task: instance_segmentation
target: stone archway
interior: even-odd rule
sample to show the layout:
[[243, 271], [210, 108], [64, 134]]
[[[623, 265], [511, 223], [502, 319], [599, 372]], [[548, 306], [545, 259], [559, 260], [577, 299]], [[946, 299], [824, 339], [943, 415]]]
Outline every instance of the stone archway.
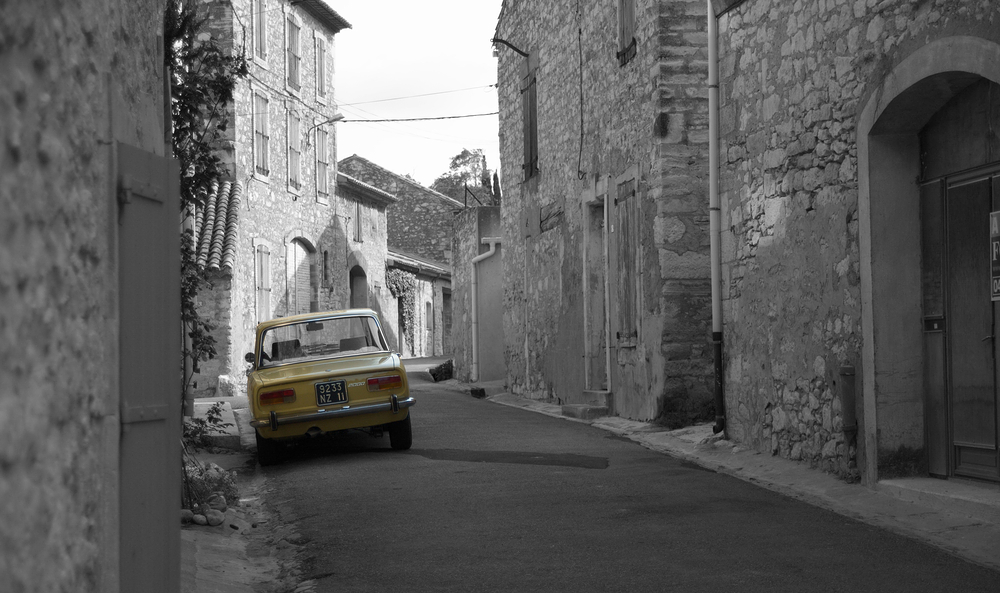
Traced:
[[863, 435], [864, 482], [871, 485], [877, 481], [880, 456], [903, 450], [924, 450], [925, 354], [921, 273], [921, 192], [918, 180], [921, 174], [920, 131], [945, 104], [978, 80], [1000, 81], [1000, 45], [976, 37], [958, 36], [930, 42], [900, 62], [872, 93], [858, 120], [859, 222], [863, 351], [862, 355]]

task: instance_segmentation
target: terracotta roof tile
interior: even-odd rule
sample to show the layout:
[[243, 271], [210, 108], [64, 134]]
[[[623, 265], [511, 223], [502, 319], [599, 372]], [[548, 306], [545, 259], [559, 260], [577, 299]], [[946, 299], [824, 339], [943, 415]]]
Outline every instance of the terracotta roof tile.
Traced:
[[196, 216], [197, 255], [197, 265], [203, 269], [220, 270], [226, 273], [232, 273], [236, 255], [239, 220], [239, 212], [242, 201], [242, 188], [238, 182], [224, 181], [220, 187], [219, 181], [213, 181], [207, 195], [204, 207], [200, 208]]

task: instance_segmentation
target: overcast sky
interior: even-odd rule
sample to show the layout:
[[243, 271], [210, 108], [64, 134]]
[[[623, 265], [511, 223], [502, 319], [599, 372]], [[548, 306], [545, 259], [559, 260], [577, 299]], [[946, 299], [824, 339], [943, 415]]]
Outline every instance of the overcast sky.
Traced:
[[[411, 0], [325, 0], [352, 25], [335, 36], [335, 97], [346, 120], [442, 117], [497, 112], [496, 65], [490, 41], [495, 31], [501, 0], [430, 0], [422, 3]], [[399, 174], [407, 174], [428, 187], [440, 174], [447, 172], [450, 160], [464, 148], [484, 150], [490, 169], [499, 169], [498, 140], [498, 116], [404, 123], [354, 123], [346, 121], [337, 124], [338, 160], [356, 154]]]

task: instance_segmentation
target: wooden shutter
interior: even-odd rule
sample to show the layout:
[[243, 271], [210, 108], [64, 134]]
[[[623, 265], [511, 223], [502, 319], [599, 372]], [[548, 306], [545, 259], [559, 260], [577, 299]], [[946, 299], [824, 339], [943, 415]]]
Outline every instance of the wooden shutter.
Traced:
[[292, 241], [289, 250], [289, 264], [290, 274], [288, 280], [288, 314], [291, 315], [310, 312], [311, 284], [312, 270], [310, 264], [309, 250], [299, 241]]
[[264, 59], [267, 57], [266, 15], [266, 4], [265, 0], [253, 0], [254, 12], [253, 17], [255, 50], [257, 58]]
[[267, 320], [271, 318], [270, 299], [271, 286], [270, 271], [270, 257], [269, 248], [265, 245], [257, 245], [256, 250], [256, 283], [257, 305], [257, 323]]
[[616, 203], [616, 221], [617, 225], [618, 257], [617, 265], [619, 273], [617, 287], [618, 314], [617, 319], [617, 338], [619, 346], [627, 347], [636, 345], [637, 337], [637, 325], [636, 321], [638, 272], [638, 212], [639, 200], [636, 194], [636, 179], [630, 179], [618, 185]]
[[287, 22], [287, 82], [288, 86], [295, 90], [299, 90], [300, 86], [300, 80], [299, 67], [300, 63], [299, 48], [299, 38], [300, 28], [290, 17]]
[[322, 194], [328, 194], [328, 147], [327, 132], [322, 129], [316, 129], [316, 153], [317, 157], [316, 170], [316, 183], [317, 193]]
[[119, 569], [120, 591], [171, 592], [180, 590], [180, 538], [176, 519], [181, 488], [180, 453], [181, 335], [180, 229], [178, 224], [180, 171], [178, 162], [123, 144], [117, 144], [118, 195], [120, 208], [118, 221], [119, 323], [119, 383], [121, 430], [119, 446]]
[[537, 110], [537, 80], [538, 57], [537, 53], [532, 53], [523, 61], [522, 82], [521, 86], [524, 154], [523, 168], [525, 180], [530, 179], [538, 172], [538, 133]]
[[319, 97], [326, 97], [326, 43], [324, 38], [316, 38], [316, 92]]
[[636, 48], [635, 29], [636, 25], [635, 16], [635, 0], [619, 0], [618, 21], [619, 43], [619, 49], [616, 55], [620, 65], [627, 64], [636, 54]]

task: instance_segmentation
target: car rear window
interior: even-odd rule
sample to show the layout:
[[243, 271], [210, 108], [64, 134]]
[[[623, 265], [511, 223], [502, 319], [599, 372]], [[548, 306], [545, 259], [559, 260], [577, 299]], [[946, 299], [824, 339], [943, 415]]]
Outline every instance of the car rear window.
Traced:
[[285, 364], [366, 352], [388, 351], [385, 340], [375, 319], [369, 316], [353, 316], [317, 320], [280, 326], [266, 330], [262, 336], [259, 368], [265, 368]]

